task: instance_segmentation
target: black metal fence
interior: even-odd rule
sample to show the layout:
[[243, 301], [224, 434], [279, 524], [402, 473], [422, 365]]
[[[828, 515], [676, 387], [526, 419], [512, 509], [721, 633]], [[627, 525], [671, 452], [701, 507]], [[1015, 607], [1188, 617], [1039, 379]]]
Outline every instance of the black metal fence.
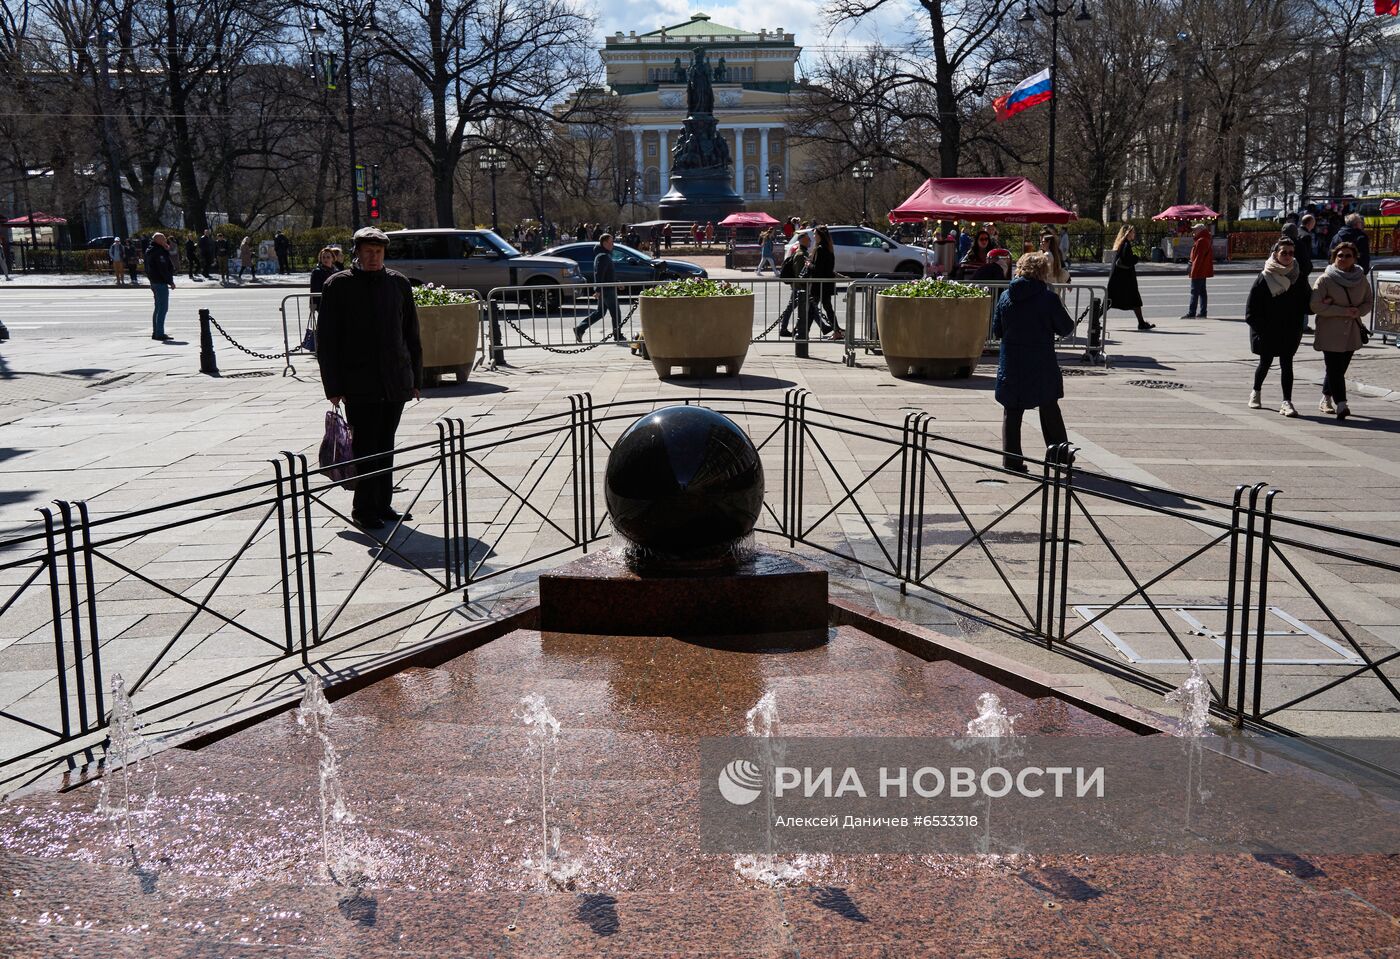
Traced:
[[[1279, 491], [1239, 485], [1228, 499], [1213, 499], [1126, 481], [1076, 468], [1072, 449], [1056, 448], [1028, 474], [1003, 469], [1000, 450], [941, 434], [929, 413], [911, 412], [895, 425], [814, 408], [812, 394], [793, 388], [779, 401], [746, 396], [705, 401], [746, 428], [758, 448], [769, 480], [758, 535], [823, 560], [836, 580], [910, 616], [953, 617], [969, 640], [1020, 639], [1159, 693], [1178, 685], [1195, 662], [1212, 683], [1214, 709], [1234, 721], [1309, 732], [1309, 709], [1395, 710], [1399, 625], [1391, 604], [1400, 567], [1400, 541], [1282, 515], [1274, 510]], [[405, 518], [385, 531], [360, 531], [349, 519], [348, 497], [300, 454], [283, 453], [263, 481], [128, 512], [96, 516], [88, 504], [63, 502], [41, 510], [42, 530], [0, 542], [0, 661], [10, 695], [0, 712], [0, 771], [63, 745], [75, 751], [100, 745], [111, 705], [104, 693], [111, 672], [121, 672], [142, 714], [166, 727], [217, 715], [299, 682], [306, 666], [331, 655], [340, 663], [371, 659], [409, 640], [431, 640], [489, 614], [493, 600], [530, 593], [538, 568], [610, 537], [600, 479], [610, 449], [626, 426], [666, 401], [645, 398], [596, 406], [580, 393], [566, 411], [503, 425], [471, 428], [461, 419], [440, 420], [436, 440], [400, 449], [394, 468]]]

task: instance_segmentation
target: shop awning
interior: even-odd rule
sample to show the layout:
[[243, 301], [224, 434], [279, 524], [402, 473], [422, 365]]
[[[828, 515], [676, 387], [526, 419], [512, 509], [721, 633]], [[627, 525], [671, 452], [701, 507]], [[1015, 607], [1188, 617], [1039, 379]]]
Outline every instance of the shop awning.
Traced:
[[1185, 205], [1174, 205], [1161, 212], [1153, 217], [1153, 221], [1182, 220], [1214, 220], [1219, 218], [1219, 214], [1207, 206], [1199, 204], [1187, 204]]
[[745, 211], [731, 214], [719, 223], [719, 227], [747, 227], [764, 228], [778, 225], [780, 221], [761, 211]]
[[933, 178], [926, 181], [905, 201], [889, 213], [891, 223], [907, 223], [928, 220], [969, 220], [1020, 223], [1065, 223], [1076, 219], [1074, 214], [1055, 203], [1024, 177], [986, 177], [982, 178]]

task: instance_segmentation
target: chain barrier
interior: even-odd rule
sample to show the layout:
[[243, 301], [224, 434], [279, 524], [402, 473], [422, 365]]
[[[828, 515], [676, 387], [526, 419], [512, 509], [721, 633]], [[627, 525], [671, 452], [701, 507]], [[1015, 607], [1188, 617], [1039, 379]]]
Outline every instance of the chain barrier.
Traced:
[[[514, 320], [502, 315], [501, 318], [525, 340], [531, 344], [548, 352], [563, 355], [574, 355], [588, 352], [615, 341], [610, 339], [603, 339], [589, 345], [572, 348], [551, 346], [537, 340], [524, 331]], [[619, 321], [619, 326], [627, 324], [635, 314], [639, 304], [635, 300], [626, 316]]]
[[235, 347], [246, 354], [256, 358], [268, 360], [284, 360], [299, 352], [303, 352], [300, 346], [296, 348], [276, 353], [261, 353], [250, 349], [237, 342], [219, 323], [211, 314], [208, 319], [217, 331]]

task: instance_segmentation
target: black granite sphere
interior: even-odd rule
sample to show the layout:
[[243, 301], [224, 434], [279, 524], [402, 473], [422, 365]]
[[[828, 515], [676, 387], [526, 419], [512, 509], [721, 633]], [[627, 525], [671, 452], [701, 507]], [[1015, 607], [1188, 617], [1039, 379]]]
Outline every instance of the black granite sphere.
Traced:
[[701, 557], [715, 554], [752, 531], [762, 508], [764, 492], [763, 468], [756, 448], [742, 429], [725, 416], [698, 406], [671, 406], [649, 413], [628, 427], [609, 454], [604, 494], [616, 530], [632, 543], [666, 557]]

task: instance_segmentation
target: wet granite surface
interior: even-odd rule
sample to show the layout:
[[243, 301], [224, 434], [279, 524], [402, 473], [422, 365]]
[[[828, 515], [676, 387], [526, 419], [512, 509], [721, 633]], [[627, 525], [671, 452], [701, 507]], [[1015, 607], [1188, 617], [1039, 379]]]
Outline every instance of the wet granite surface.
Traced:
[[[785, 735], [943, 735], [962, 731], [983, 691], [995, 691], [1020, 718], [1018, 731], [1056, 735], [1126, 735], [1117, 727], [1057, 698], [1027, 698], [949, 662], [927, 662], [845, 626], [816, 648], [746, 652], [671, 639], [516, 632], [435, 669], [410, 669], [337, 702], [329, 734], [337, 750], [345, 804], [355, 819], [331, 831], [337, 883], [324, 872], [317, 769], [322, 749], [286, 714], [196, 751], [167, 750], [135, 773], [131, 852], [116, 820], [98, 813], [100, 785], [21, 796], [0, 809], [0, 955], [19, 957], [544, 957], [557, 956], [858, 957], [1366, 957], [1400, 959], [1400, 856], [1026, 857], [874, 856], [817, 860], [798, 883], [772, 888], [740, 879], [730, 858], [699, 853], [698, 738], [744, 731], [746, 710], [765, 692], [776, 692]], [[561, 724], [550, 816], [562, 831], [562, 850], [582, 866], [569, 891], [548, 889], [525, 864], [539, 845], [538, 759], [526, 755], [524, 727], [513, 712], [524, 694], [542, 695]]]

